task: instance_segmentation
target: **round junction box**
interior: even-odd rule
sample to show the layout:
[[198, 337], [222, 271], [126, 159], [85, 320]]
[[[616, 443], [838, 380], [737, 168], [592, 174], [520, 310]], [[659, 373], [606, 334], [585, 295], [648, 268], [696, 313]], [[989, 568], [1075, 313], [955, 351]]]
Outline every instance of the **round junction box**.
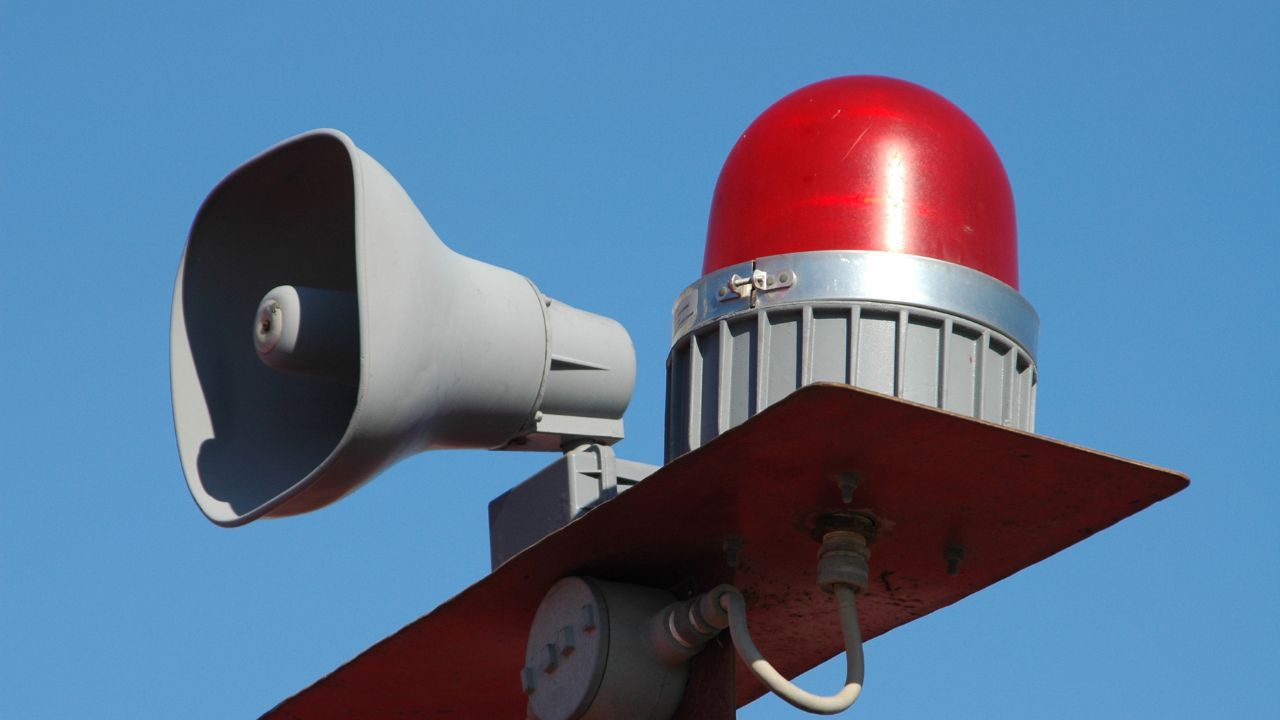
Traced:
[[528, 700], [528, 716], [534, 720], [611, 720], [624, 717], [639, 720], [665, 720], [673, 715], [680, 702], [688, 676], [688, 663], [664, 663], [651, 647], [649, 631], [652, 618], [675, 600], [662, 590], [579, 577], [566, 577], [557, 582], [547, 593], [534, 616], [527, 644], [522, 684]]

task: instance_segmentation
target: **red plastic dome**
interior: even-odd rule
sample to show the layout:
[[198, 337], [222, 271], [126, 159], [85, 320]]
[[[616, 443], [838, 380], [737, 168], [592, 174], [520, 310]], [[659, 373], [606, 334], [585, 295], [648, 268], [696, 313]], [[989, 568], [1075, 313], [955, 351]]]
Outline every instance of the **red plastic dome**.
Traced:
[[1010, 185], [1000, 159], [985, 135], [969, 117], [942, 96], [910, 82], [876, 76], [847, 76], [807, 85], [773, 104], [750, 125], [729, 154], [717, 183], [710, 213], [703, 273], [775, 254], [823, 250], [879, 250], [914, 254], [962, 264], [1018, 288], [1016, 220]]

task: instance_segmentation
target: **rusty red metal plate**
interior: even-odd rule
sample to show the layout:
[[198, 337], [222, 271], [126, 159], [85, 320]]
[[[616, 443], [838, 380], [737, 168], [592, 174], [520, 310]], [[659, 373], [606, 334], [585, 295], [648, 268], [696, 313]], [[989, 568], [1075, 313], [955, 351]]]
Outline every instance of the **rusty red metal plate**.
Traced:
[[[727, 574], [747, 595], [754, 639], [780, 671], [794, 676], [835, 655], [841, 649], [829, 598], [814, 585], [817, 544], [805, 529], [816, 513], [847, 508], [871, 510], [891, 526], [871, 547], [871, 588], [858, 599], [864, 637], [871, 638], [948, 605], [1045, 558], [1188, 486], [1181, 474], [842, 385], [820, 384], [805, 387], [719, 438], [665, 466], [637, 486], [540, 541], [452, 599], [376, 645], [269, 712], [269, 718], [524, 718], [525, 700], [519, 681], [527, 629], [543, 593], [561, 576], [576, 574], [669, 588], [680, 595], [705, 590], [694, 578], [725, 577], [724, 539], [741, 538], [740, 564]], [[723, 683], [740, 707], [764, 691], [740, 663], [733, 683]], [[861, 478], [850, 505], [844, 506], [835, 478], [846, 471]], [[950, 576], [944, 554], [950, 545], [965, 549], [959, 574]]]

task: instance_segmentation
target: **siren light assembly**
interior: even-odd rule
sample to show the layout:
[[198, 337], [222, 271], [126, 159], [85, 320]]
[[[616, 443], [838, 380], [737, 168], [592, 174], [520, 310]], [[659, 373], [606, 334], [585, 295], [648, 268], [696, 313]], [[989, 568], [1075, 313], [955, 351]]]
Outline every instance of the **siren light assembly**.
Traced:
[[[445, 716], [504, 716], [516, 708], [537, 720], [698, 717], [686, 690], [694, 673], [740, 704], [767, 689], [805, 712], [835, 714], [851, 707], [863, 689], [863, 639], [944, 606], [1185, 487], [1186, 478], [1034, 436], [1039, 318], [1020, 292], [1013, 194], [998, 154], [978, 126], [950, 101], [918, 85], [884, 77], [846, 76], [815, 83], [781, 98], [748, 126], [726, 158], [712, 199], [702, 273], [674, 302], [667, 372], [665, 463], [659, 468], [615, 456], [637, 369], [630, 338], [619, 323], [548, 299], [524, 276], [459, 255], [445, 246], [391, 175], [340, 132], [320, 129], [285, 141], [235, 170], [215, 188], [196, 215], [178, 275], [173, 303], [171, 357], [174, 415], [182, 466], [196, 504], [213, 523], [228, 526], [319, 509], [409, 454], [438, 449], [542, 450], [561, 453], [553, 463], [489, 504], [492, 575], [268, 715], [316, 717], [422, 710]], [[472, 655], [443, 665], [415, 656], [404, 667], [436, 685], [408, 691], [385, 673], [389, 654], [454, 637], [479, 616], [494, 620]], [[847, 657], [846, 684], [830, 697], [811, 694], [786, 679], [839, 651]], [[462, 714], [457, 703], [483, 664], [510, 681]], [[735, 666], [694, 660], [726, 628], [742, 664]], [[1066, 509], [1047, 517], [1044, 500], [1067, 498]], [[525, 637], [523, 652], [506, 649], [517, 632]], [[962, 562], [975, 568], [969, 580], [955, 580]]]

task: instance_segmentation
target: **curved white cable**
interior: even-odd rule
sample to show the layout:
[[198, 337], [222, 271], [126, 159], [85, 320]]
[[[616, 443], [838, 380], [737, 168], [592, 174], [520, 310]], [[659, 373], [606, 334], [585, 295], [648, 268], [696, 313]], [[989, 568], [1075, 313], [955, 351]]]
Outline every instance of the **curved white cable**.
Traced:
[[744, 662], [769, 690], [793, 706], [812, 713], [829, 715], [841, 712], [851, 706], [860, 695], [864, 678], [864, 661], [860, 629], [857, 616], [855, 590], [847, 584], [834, 584], [833, 589], [838, 602], [847, 660], [846, 684], [838, 693], [828, 696], [815, 695], [796, 686], [779, 673], [767, 662], [751, 640], [747, 624], [745, 599], [737, 588], [726, 588], [720, 602], [729, 615], [729, 627], [735, 648]]

